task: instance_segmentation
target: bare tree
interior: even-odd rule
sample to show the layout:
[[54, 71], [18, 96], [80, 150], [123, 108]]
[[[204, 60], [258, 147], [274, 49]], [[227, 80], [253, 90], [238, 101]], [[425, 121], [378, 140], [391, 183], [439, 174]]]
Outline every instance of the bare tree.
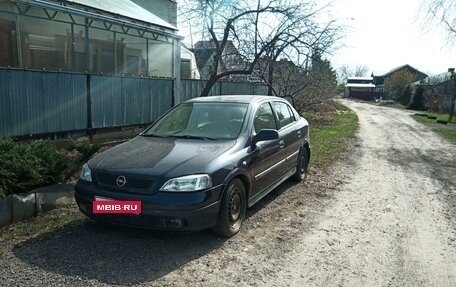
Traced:
[[336, 96], [337, 84], [337, 73], [333, 68], [329, 60], [323, 59], [319, 51], [315, 51], [311, 58], [311, 65], [304, 79], [305, 88], [291, 96], [295, 107], [301, 111], [308, 111], [312, 110], [317, 111], [322, 110], [332, 103], [332, 99]]
[[354, 76], [356, 77], [360, 77], [367, 76], [369, 68], [365, 65], [356, 65], [354, 69]]
[[344, 65], [343, 66], [339, 68], [338, 72], [340, 81], [342, 82], [346, 82], [347, 78], [350, 77], [361, 77], [368, 76], [368, 74], [369, 68], [365, 65], [358, 65], [354, 66]]
[[[280, 58], [287, 59], [292, 62], [300, 71], [309, 69], [309, 60], [314, 52], [318, 50], [318, 53], [324, 53], [333, 48], [335, 43], [341, 38], [343, 28], [337, 25], [335, 21], [329, 21], [328, 23], [320, 24], [316, 22], [312, 23], [308, 22], [306, 26], [298, 25], [294, 27], [296, 31], [288, 37], [272, 44], [262, 61], [267, 64], [259, 67], [260, 76], [268, 85], [268, 96], [273, 94], [274, 81], [276, 65], [281, 63], [276, 61]], [[301, 59], [305, 59], [302, 64]], [[280, 70], [280, 75], [284, 72]], [[283, 67], [278, 68], [283, 70]], [[287, 69], [291, 71], [294, 69]]]
[[[200, 96], [207, 96], [213, 86], [218, 80], [235, 75], [250, 75], [259, 68], [258, 64], [261, 58], [266, 59], [272, 63], [283, 53], [290, 49], [297, 51], [300, 47], [311, 46], [326, 39], [325, 35], [332, 33], [332, 25], [325, 25], [321, 27], [316, 20], [316, 16], [321, 10], [317, 9], [313, 0], [307, 0], [303, 3], [295, 4], [291, 1], [285, 0], [259, 0], [255, 1], [229, 0], [189, 0], [183, 4], [184, 17], [192, 19], [196, 26], [202, 27], [201, 33], [208, 42], [213, 51], [208, 80]], [[232, 44], [238, 49], [232, 57], [236, 58], [236, 65], [227, 65], [227, 48]], [[268, 81], [272, 84], [273, 72], [273, 64], [268, 66]]]
[[447, 38], [450, 45], [456, 40], [456, 1], [452, 0], [422, 0], [421, 9], [425, 14], [424, 22], [423, 20], [424, 25], [429, 26], [429, 24], [434, 24], [436, 23], [443, 26], [447, 33]]
[[274, 78], [271, 86], [274, 95], [288, 99], [299, 112], [303, 112], [313, 110], [320, 110], [330, 104], [336, 93], [337, 81], [336, 73], [328, 60], [322, 59], [318, 49], [315, 49], [313, 54], [295, 62], [290, 59], [283, 58], [274, 64]]

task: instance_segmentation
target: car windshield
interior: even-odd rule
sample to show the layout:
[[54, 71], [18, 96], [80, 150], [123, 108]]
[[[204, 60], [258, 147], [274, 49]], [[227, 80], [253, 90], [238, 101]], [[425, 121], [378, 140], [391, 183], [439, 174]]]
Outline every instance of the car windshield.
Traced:
[[153, 126], [143, 133], [143, 136], [171, 137], [197, 139], [216, 140], [229, 140], [236, 139], [239, 135], [244, 122], [248, 104], [242, 103], [226, 103], [194, 102], [192, 103], [186, 103], [179, 105], [154, 124]]

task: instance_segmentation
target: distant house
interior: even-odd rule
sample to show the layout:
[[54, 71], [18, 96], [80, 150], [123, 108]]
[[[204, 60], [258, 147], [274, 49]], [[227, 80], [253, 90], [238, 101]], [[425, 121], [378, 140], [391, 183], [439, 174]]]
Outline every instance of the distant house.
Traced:
[[372, 101], [379, 95], [374, 91], [375, 87], [373, 81], [373, 77], [348, 77], [347, 82], [345, 86], [345, 97]]
[[201, 79], [195, 56], [193, 52], [182, 44], [181, 49], [181, 79]]
[[373, 83], [375, 87], [374, 91], [379, 94], [383, 96], [384, 94], [384, 85], [387, 79], [393, 75], [401, 71], [406, 71], [414, 75], [415, 76], [413, 82], [421, 80], [427, 77], [428, 75], [411, 66], [407, 64], [395, 68], [386, 73], [385, 74], [376, 76], [372, 75], [373, 79]]
[[[212, 40], [210, 41], [198, 41], [195, 45], [193, 49], [199, 71], [202, 79], [208, 79], [213, 68], [214, 56], [216, 52], [216, 48], [215, 44]], [[225, 71], [238, 69], [239, 70], [244, 70], [248, 68], [249, 63], [245, 62], [242, 56], [232, 41], [227, 41], [225, 48], [222, 54], [222, 59], [217, 72], [221, 73]], [[249, 80], [249, 76], [243, 75], [234, 75], [229, 77], [229, 79], [238, 80], [244, 81]]]
[[454, 83], [451, 78], [451, 73], [454, 72], [454, 68], [450, 68], [447, 72], [432, 76], [427, 77], [419, 81], [417, 81], [411, 84], [412, 88], [413, 86], [414, 93], [419, 86], [424, 87], [423, 97], [424, 95], [424, 104], [425, 108], [436, 111], [441, 112], [448, 112], [450, 108], [451, 100], [454, 93], [455, 88]]

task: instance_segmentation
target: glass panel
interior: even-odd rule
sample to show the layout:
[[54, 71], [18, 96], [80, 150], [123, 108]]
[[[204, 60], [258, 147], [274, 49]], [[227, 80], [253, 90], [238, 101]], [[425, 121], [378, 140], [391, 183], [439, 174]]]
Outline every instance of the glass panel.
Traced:
[[147, 67], [146, 63], [147, 53], [147, 42], [145, 38], [136, 37], [118, 33], [116, 38], [117, 42], [117, 54], [118, 72], [128, 75], [147, 75]]
[[172, 77], [173, 65], [173, 45], [168, 43], [159, 42], [150, 40], [149, 43], [149, 75], [154, 76], [168, 77]]
[[53, 70], [71, 70], [71, 27], [69, 24], [47, 20], [40, 19], [24, 16], [20, 16], [21, 42], [23, 65], [27, 67], [38, 68], [43, 68]]
[[[87, 65], [86, 46], [86, 41], [85, 28], [84, 26], [74, 25], [74, 34], [73, 53], [72, 58], [74, 59], [73, 64], [73, 71], [80, 72], [86, 72], [88, 69]], [[93, 46], [89, 46], [89, 50], [93, 51]], [[80, 17], [75, 17], [75, 20], [78, 21]]]
[[[49, 19], [44, 9], [32, 6], [30, 6], [27, 10], [27, 11], [26, 15], [29, 16], [37, 17], [45, 19]], [[56, 12], [52, 10], [48, 10], [48, 13], [52, 14]], [[20, 6], [22, 7], [21, 9], [25, 11], [26, 10], [25, 6]]]
[[114, 34], [113, 32], [90, 28], [89, 30], [90, 44], [89, 46], [92, 50], [92, 59], [90, 60], [91, 66], [90, 71], [96, 73], [111, 74], [115, 74], [115, 65], [114, 42]]
[[4, 13], [0, 13], [0, 66], [7, 66], [18, 67], [17, 46], [16, 36], [16, 32], [15, 17], [12, 15]]
[[[68, 13], [58, 12], [53, 20], [66, 22], [70, 23], [74, 23], [73, 22], [70, 17]], [[53, 15], [53, 13], [55, 12], [51, 11], [51, 15]], [[79, 24], [84, 24], [84, 19], [83, 22]]]
[[181, 78], [184, 79], [191, 79], [191, 61], [188, 59], [181, 59]]

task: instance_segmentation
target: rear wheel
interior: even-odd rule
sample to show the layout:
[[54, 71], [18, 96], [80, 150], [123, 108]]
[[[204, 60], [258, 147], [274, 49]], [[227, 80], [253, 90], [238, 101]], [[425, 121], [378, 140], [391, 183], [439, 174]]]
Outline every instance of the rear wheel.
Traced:
[[299, 182], [304, 180], [306, 176], [307, 172], [308, 162], [308, 157], [307, 148], [303, 147], [300, 153], [297, 164], [296, 169], [296, 171], [291, 178], [294, 181]]
[[230, 237], [238, 233], [245, 218], [246, 210], [247, 206], [246, 201], [246, 195], [245, 188], [241, 180], [235, 178], [228, 184], [226, 189], [223, 195], [220, 207], [217, 223], [213, 230], [217, 234], [226, 237]]

